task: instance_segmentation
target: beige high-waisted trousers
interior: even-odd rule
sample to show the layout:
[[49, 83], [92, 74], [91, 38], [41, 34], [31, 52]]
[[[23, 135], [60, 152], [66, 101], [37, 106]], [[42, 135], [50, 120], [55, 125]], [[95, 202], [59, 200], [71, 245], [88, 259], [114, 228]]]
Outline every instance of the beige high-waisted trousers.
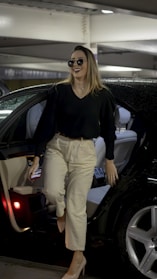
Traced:
[[51, 203], [56, 205], [56, 215], [59, 217], [63, 216], [66, 207], [65, 242], [66, 248], [75, 251], [79, 250], [84, 252], [86, 239], [87, 221], [86, 207], [87, 195], [92, 183], [93, 176], [96, 163], [96, 154], [93, 141], [92, 140], [76, 139], [71, 139], [58, 134], [57, 134], [48, 142], [45, 155], [44, 164], [44, 192], [47, 198]]

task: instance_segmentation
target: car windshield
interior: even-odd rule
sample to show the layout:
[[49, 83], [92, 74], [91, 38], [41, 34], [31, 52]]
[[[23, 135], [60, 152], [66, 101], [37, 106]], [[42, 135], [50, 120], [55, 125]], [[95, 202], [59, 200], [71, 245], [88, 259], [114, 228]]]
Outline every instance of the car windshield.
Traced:
[[28, 93], [30, 94], [26, 94], [20, 93], [22, 94], [17, 96], [17, 94], [9, 95], [9, 98], [2, 98], [0, 101], [0, 124], [5, 119], [19, 106], [29, 99], [34, 95], [37, 93], [35, 92]]

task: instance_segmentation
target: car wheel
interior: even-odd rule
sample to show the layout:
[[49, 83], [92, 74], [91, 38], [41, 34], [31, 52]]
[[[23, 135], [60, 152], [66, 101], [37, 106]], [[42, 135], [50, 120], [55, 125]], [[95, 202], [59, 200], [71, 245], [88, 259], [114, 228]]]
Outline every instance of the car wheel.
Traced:
[[123, 217], [119, 221], [115, 240], [117, 240], [115, 244], [120, 258], [121, 258], [123, 265], [129, 274], [140, 276], [136, 278], [146, 278], [157, 279], [157, 205], [149, 202], [149, 205], [146, 200], [142, 202], [137, 202], [133, 205], [123, 211]]

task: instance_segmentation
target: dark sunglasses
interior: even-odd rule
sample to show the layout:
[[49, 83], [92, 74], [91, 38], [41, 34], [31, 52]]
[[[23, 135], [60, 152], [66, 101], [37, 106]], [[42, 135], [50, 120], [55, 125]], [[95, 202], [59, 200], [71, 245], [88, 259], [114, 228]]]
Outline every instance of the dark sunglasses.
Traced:
[[83, 64], [84, 61], [81, 57], [80, 59], [74, 60], [72, 60], [72, 59], [68, 61], [68, 65], [69, 67], [73, 67], [74, 63], [76, 62], [78, 66], [84, 65]]

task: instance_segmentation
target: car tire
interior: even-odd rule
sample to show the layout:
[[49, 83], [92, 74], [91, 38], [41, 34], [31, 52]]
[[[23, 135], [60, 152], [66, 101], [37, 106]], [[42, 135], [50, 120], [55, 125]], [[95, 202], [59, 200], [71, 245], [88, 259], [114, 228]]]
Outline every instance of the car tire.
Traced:
[[150, 197], [144, 198], [133, 203], [127, 208], [123, 211], [123, 217], [120, 218], [117, 224], [116, 234], [115, 241], [116, 250], [121, 263], [124, 269], [124, 274], [126, 270], [128, 274], [137, 278], [148, 278], [153, 279], [157, 278], [157, 203]]

